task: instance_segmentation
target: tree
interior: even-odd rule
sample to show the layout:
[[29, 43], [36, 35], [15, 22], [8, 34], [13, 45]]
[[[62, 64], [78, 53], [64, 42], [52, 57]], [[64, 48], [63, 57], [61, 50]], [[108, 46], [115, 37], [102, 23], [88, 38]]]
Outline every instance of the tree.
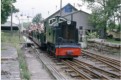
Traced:
[[[116, 16], [118, 18], [120, 11], [119, 13], [120, 9], [119, 10], [121, 2], [120, 0], [82, 0], [88, 3], [88, 7], [92, 10], [92, 13], [90, 18], [90, 22], [91, 22], [93, 26], [95, 26], [96, 29], [101, 29], [98, 31], [102, 30], [100, 31], [104, 31], [100, 33], [101, 38], [106, 38], [106, 34], [105, 36], [107, 28], [108, 26], [108, 28], [113, 27], [108, 24], [112, 24], [112, 19], [114, 23], [116, 22], [115, 19], [113, 20], [114, 15], [116, 19]], [[103, 34], [105, 35], [102, 35]]]
[[12, 9], [12, 13], [15, 13], [19, 11], [19, 10], [15, 8], [15, 6], [11, 3], [15, 3], [17, 1], [15, 0], [1, 0], [1, 22], [2, 24], [5, 23], [8, 17], [9, 15], [10, 17], [11, 11], [11, 7]]
[[37, 14], [32, 20], [32, 22], [37, 24], [41, 22], [43, 19], [41, 13]]

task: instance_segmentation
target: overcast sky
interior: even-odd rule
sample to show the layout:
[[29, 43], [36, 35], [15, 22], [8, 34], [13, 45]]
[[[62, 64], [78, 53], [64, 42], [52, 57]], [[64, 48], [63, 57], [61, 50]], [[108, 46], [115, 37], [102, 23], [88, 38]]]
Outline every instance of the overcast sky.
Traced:
[[[23, 19], [25, 19], [22, 21], [26, 22], [27, 20], [26, 16], [29, 16], [34, 17], [37, 13], [41, 13], [43, 18], [46, 18], [55, 12], [60, 9], [60, 0], [18, 0], [16, 1], [18, 2], [14, 3], [15, 7], [19, 9], [19, 12], [13, 15], [13, 21], [14, 23], [18, 23], [19, 22], [15, 16], [15, 15], [19, 16], [20, 20], [21, 20], [20, 14], [23, 14], [24, 15]], [[82, 4], [81, 0], [62, 0], [62, 7], [69, 3], [70, 3], [74, 6], [75, 3], [75, 6], [79, 11], [80, 9], [86, 12], [90, 13], [90, 9], [89, 11], [85, 5], [79, 7], [78, 4], [78, 3], [82, 5], [83, 3]], [[9, 22], [10, 20], [10, 16], [8, 20]], [[29, 19], [30, 21], [32, 20], [30, 19]], [[49, 11], [49, 15], [48, 13]]]

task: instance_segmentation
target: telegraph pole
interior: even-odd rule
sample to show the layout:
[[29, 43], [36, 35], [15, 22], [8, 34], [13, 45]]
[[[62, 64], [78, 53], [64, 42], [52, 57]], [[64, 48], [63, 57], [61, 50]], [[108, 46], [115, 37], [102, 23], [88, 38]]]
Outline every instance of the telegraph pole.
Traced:
[[62, 16], [62, 9], [61, 11], [62, 7], [62, 0], [60, 0], [60, 16]]
[[13, 27], [12, 23], [13, 21], [13, 9], [12, 2], [14, 1], [11, 1], [11, 33], [12, 35]]
[[18, 19], [19, 23], [19, 42], [20, 40], [20, 28], [21, 30], [20, 26], [21, 28], [20, 19], [17, 15], [15, 17]]

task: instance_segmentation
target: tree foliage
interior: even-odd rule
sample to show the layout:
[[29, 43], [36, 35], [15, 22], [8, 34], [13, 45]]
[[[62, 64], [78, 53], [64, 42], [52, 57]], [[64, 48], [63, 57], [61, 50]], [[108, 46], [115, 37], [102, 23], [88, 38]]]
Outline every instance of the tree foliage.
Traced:
[[18, 8], [17, 10], [14, 5], [11, 3], [15, 3], [17, 1], [15, 0], [1, 0], [1, 23], [5, 23], [8, 17], [9, 15], [10, 17], [11, 11], [11, 6], [12, 8], [12, 13], [18, 12]]
[[41, 22], [43, 19], [41, 13], [37, 14], [32, 20], [32, 22], [37, 24]]
[[[121, 17], [121, 11], [120, 13], [121, 9], [120, 6], [121, 8], [121, 1], [119, 0], [82, 0], [88, 3], [88, 7], [92, 10], [92, 13], [90, 19], [89, 19], [93, 26], [95, 26], [96, 29], [104, 28], [105, 30], [105, 34], [106, 32], [106, 27], [108, 29], [113, 28], [120, 29], [120, 21], [121, 19], [118, 17]], [[119, 31], [121, 30], [116, 30]]]

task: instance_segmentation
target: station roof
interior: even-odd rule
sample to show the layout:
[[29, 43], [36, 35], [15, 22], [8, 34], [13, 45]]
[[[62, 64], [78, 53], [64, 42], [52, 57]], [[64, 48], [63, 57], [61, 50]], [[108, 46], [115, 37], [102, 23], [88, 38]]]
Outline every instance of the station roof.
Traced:
[[[11, 25], [11, 23], [12, 22], [8, 21], [5, 23], [0, 25], [3, 27], [10, 27]], [[14, 27], [18, 27], [18, 24], [12, 23], [13, 28]]]

